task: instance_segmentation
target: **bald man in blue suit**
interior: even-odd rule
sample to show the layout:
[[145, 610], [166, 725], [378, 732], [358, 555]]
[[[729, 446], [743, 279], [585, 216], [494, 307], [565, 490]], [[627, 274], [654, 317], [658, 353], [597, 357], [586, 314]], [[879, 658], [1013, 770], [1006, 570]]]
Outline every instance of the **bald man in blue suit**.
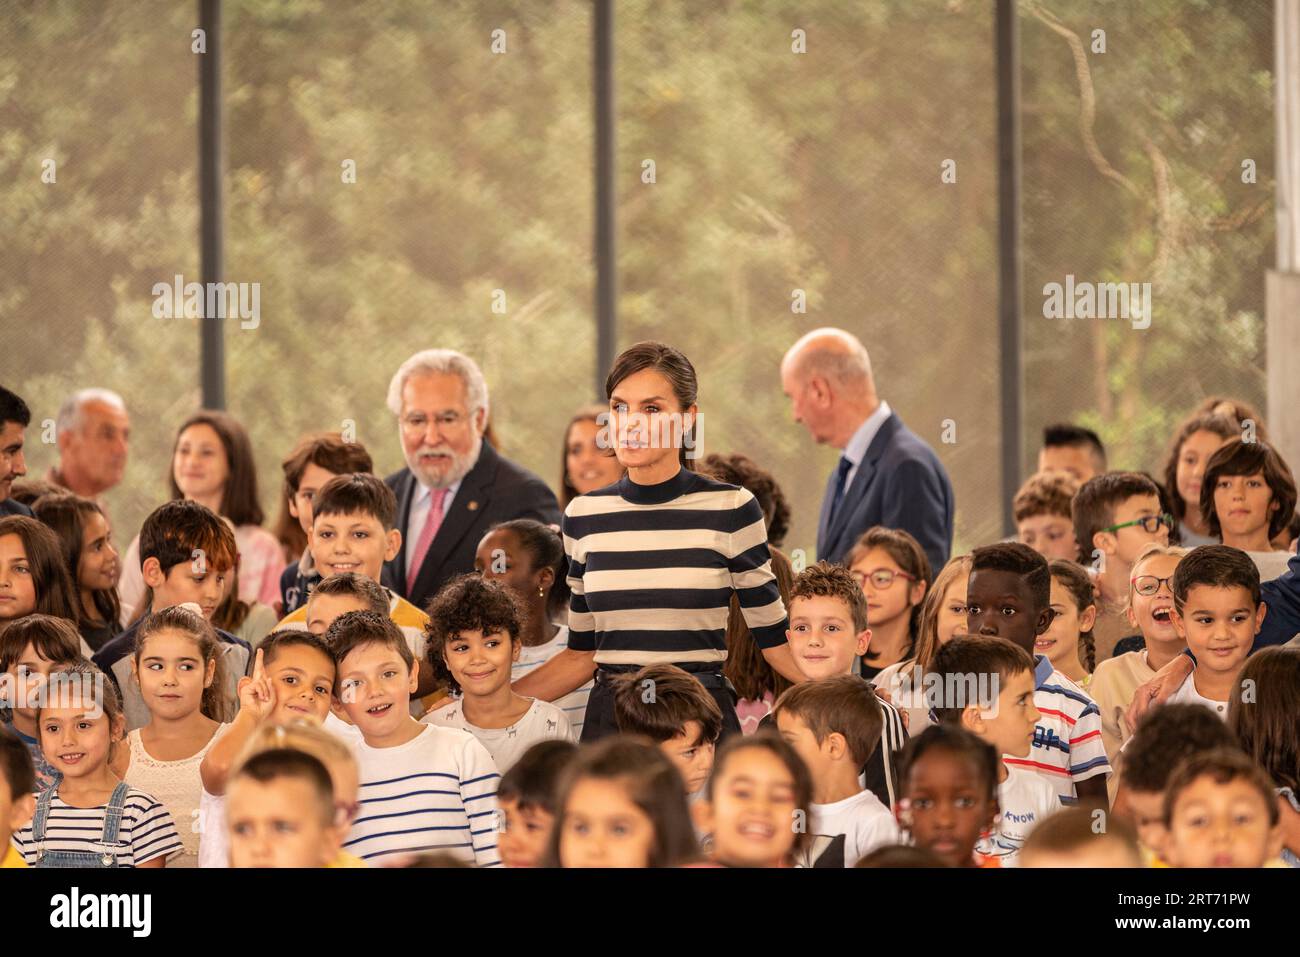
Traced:
[[843, 454], [829, 477], [818, 524], [817, 558], [841, 563], [861, 534], [875, 525], [906, 531], [919, 541], [936, 572], [948, 559], [953, 535], [954, 493], [947, 472], [932, 447], [905, 426], [897, 414], [877, 394], [868, 353], [858, 338], [841, 329], [823, 328], [808, 333], [790, 348], [781, 365], [782, 389], [792, 402], [795, 419], [806, 427], [817, 443], [837, 446]]

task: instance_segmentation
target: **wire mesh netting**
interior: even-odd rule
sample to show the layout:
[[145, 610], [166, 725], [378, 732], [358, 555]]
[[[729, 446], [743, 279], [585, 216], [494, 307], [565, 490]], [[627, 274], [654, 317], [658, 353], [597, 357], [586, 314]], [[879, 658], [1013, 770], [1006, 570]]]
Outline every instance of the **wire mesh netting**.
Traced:
[[[956, 486], [958, 549], [1000, 536], [998, 376], [996, 94], [992, 4], [955, 0], [701, 4], [631, 0], [616, 5], [616, 69], [619, 343], [659, 338], [682, 348], [699, 369], [706, 451], [744, 451], [777, 475], [795, 511], [787, 546], [813, 553], [818, 505], [837, 452], [814, 446], [779, 391], [779, 358], [802, 331], [829, 324], [855, 331], [869, 347], [881, 394], [942, 457]], [[225, 323], [229, 404], [254, 437], [264, 503], [274, 512], [280, 459], [302, 431], [352, 426], [385, 472], [402, 464], [395, 428], [383, 401], [389, 375], [408, 353], [434, 345], [461, 349], [480, 361], [492, 389], [494, 428], [506, 453], [558, 485], [562, 431], [573, 409], [594, 397], [591, 5], [585, 2], [334, 5], [305, 0], [223, 3], [226, 279], [260, 284], [259, 324]], [[1272, 256], [1271, 3], [1022, 3], [1025, 429], [1027, 471], [1044, 423], [1069, 418], [1099, 429], [1118, 467], [1158, 468], [1173, 421], [1200, 396], [1220, 391], [1263, 402], [1263, 276]], [[128, 4], [15, 4], [0, 42], [0, 214], [7, 229], [0, 255], [0, 380], [24, 395], [42, 424], [72, 388], [96, 384], [122, 393], [135, 419], [127, 480], [107, 497], [122, 541], [163, 497], [174, 427], [198, 404], [198, 321], [154, 317], [154, 284], [198, 278], [197, 92], [192, 5], [145, 1]], [[1044, 318], [1043, 286], [1066, 279], [1152, 285], [1152, 324]], [[34, 427], [28, 441], [33, 476], [56, 462], [57, 449]], [[43, 182], [44, 160], [55, 160], [56, 182]]]

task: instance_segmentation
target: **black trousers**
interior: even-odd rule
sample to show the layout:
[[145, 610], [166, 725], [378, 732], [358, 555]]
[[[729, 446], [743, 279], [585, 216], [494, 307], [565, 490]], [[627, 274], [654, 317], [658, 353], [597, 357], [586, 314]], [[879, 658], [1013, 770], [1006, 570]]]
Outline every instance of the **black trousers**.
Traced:
[[[612, 678], [618, 673], [639, 670], [632, 666], [609, 667], [600, 665], [597, 670], [594, 685], [588, 700], [580, 741], [584, 743], [617, 734]], [[723, 676], [719, 667], [711, 665], [702, 669], [694, 665], [680, 666], [698, 678], [718, 704], [723, 719], [719, 743], [731, 735], [742, 734], [736, 710], [737, 696], [729, 681]]]

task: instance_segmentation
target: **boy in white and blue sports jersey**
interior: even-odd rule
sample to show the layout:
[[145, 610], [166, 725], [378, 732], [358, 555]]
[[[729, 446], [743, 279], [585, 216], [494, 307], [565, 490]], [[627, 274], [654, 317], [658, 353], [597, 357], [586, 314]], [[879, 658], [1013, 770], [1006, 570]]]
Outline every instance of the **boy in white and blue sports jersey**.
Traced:
[[1006, 638], [1034, 657], [1034, 704], [1040, 714], [1029, 756], [1006, 758], [1008, 765], [1036, 772], [1054, 786], [1063, 803], [1076, 803], [1103, 809], [1109, 807], [1106, 782], [1111, 770], [1102, 742], [1100, 713], [1095, 703], [1076, 684], [1056, 670], [1045, 656], [1034, 654], [1036, 639], [1051, 625], [1050, 570], [1045, 558], [1021, 543], [998, 543], [973, 550], [967, 593], [967, 634]]
[[342, 849], [372, 864], [400, 855], [441, 852], [479, 866], [500, 866], [496, 841], [498, 818], [496, 795], [499, 772], [482, 744], [466, 731], [423, 724], [409, 716], [410, 699], [419, 682], [419, 666], [399, 628], [388, 617], [367, 610], [345, 613], [332, 623], [325, 636], [339, 669], [335, 689], [340, 704], [363, 738], [356, 746], [360, 783], [360, 807]]
[[935, 717], [942, 723], [959, 726], [993, 746], [1000, 755], [998, 789], [999, 813], [995, 829], [977, 842], [976, 849], [984, 858], [997, 858], [1001, 867], [1017, 867], [1020, 849], [1031, 831], [1045, 819], [1062, 808], [1056, 789], [1040, 775], [1010, 763], [1012, 758], [1028, 758], [1041, 716], [1035, 704], [1034, 661], [1025, 650], [1003, 638], [980, 636], [956, 637], [938, 650], [928, 671], [937, 679], [928, 694]]
[[[499, 581], [515, 594], [520, 614], [520, 649], [511, 669], [511, 681], [515, 682], [569, 647], [569, 628], [560, 622], [567, 621], [569, 590], [566, 580], [567, 560], [559, 531], [533, 519], [516, 519], [495, 525], [481, 540], [475, 553], [475, 571], [486, 579]], [[563, 711], [576, 737], [581, 734], [587, 702], [594, 683], [589, 682], [552, 702]]]

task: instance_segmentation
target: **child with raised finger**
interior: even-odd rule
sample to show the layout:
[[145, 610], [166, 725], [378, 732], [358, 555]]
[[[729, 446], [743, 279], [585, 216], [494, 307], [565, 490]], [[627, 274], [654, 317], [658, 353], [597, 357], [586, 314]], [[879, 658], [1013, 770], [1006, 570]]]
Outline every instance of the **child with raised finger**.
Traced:
[[321, 726], [329, 713], [336, 671], [333, 659], [321, 638], [304, 631], [279, 631], [267, 637], [256, 651], [252, 675], [241, 678], [238, 684], [240, 711], [225, 733], [213, 744], [200, 765], [204, 793], [200, 809], [201, 838], [199, 848], [199, 867], [225, 867], [228, 859], [224, 799], [231, 768], [253, 735], [264, 722], [287, 724], [296, 719]]

